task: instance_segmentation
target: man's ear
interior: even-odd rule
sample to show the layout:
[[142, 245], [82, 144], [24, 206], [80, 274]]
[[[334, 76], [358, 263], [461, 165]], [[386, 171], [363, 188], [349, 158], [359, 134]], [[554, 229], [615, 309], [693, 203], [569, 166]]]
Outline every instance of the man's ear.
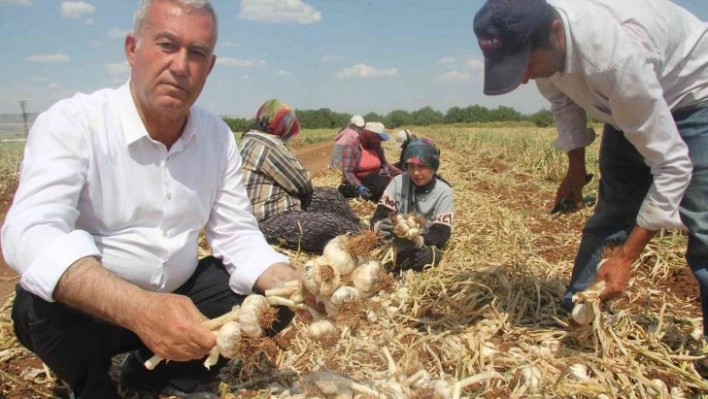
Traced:
[[131, 31], [126, 37], [124, 43], [124, 51], [128, 62], [131, 67], [133, 67], [137, 45], [137, 39]]
[[563, 23], [560, 18], [553, 20], [551, 30], [551, 42], [556, 48], [560, 44], [564, 44], [565, 36], [565, 31]]
[[210, 63], [208, 74], [210, 74], [212, 70], [215, 65], [215, 64], [217, 57], [215, 54], [213, 54], [211, 60], [211, 65]]

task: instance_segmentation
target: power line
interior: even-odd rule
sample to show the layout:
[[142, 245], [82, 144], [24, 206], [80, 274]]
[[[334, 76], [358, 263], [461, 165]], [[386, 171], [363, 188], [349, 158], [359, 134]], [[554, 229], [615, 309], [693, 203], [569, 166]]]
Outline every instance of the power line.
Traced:
[[28, 137], [29, 129], [28, 124], [28, 120], [27, 107], [28, 101], [26, 100], [19, 100], [18, 103], [19, 103], [22, 110], [23, 121], [24, 125], [24, 133], [26, 138]]

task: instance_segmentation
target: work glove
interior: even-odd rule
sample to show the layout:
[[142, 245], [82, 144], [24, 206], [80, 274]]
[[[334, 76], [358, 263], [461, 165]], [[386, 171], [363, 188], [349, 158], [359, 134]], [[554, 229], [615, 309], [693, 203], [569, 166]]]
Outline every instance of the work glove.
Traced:
[[393, 231], [393, 224], [390, 218], [385, 218], [375, 223], [374, 227], [374, 231], [379, 234], [382, 238], [387, 239], [391, 238]]
[[367, 200], [371, 199], [373, 195], [372, 194], [370, 190], [365, 186], [363, 185], [361, 185], [357, 187], [357, 191], [362, 198], [366, 200]]

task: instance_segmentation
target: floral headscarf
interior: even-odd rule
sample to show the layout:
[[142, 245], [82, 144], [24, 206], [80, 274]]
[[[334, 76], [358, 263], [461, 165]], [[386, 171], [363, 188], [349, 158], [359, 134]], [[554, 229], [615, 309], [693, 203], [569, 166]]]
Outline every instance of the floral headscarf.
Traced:
[[431, 168], [435, 171], [437, 171], [439, 167], [439, 163], [440, 151], [436, 145], [430, 139], [424, 138], [422, 139], [414, 140], [409, 143], [405, 150], [405, 164], [409, 163], [427, 166]]
[[266, 133], [276, 135], [286, 142], [298, 135], [300, 131], [300, 125], [294, 111], [289, 106], [277, 99], [272, 99], [265, 102], [259, 109], [255, 118], [255, 122], [259, 129]]

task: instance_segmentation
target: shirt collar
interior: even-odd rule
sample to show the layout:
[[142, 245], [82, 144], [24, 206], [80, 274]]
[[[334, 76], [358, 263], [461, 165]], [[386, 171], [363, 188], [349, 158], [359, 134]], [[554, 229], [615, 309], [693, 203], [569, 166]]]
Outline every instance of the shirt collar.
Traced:
[[573, 39], [569, 23], [568, 22], [568, 18], [564, 10], [554, 7], [558, 12], [562, 21], [565, 33], [565, 67], [563, 71], [559, 72], [560, 76], [571, 73], [575, 72], [577, 68], [576, 63], [574, 60], [574, 56]]
[[[129, 145], [143, 138], [149, 138], [149, 134], [145, 128], [132, 96], [130, 89], [130, 79], [126, 83], [117, 90], [117, 101], [124, 128], [123, 132], [126, 143]], [[175, 150], [180, 149], [195, 138], [197, 131], [195, 118], [196, 116], [193, 107], [190, 111], [184, 128], [182, 134], [175, 144]]]

